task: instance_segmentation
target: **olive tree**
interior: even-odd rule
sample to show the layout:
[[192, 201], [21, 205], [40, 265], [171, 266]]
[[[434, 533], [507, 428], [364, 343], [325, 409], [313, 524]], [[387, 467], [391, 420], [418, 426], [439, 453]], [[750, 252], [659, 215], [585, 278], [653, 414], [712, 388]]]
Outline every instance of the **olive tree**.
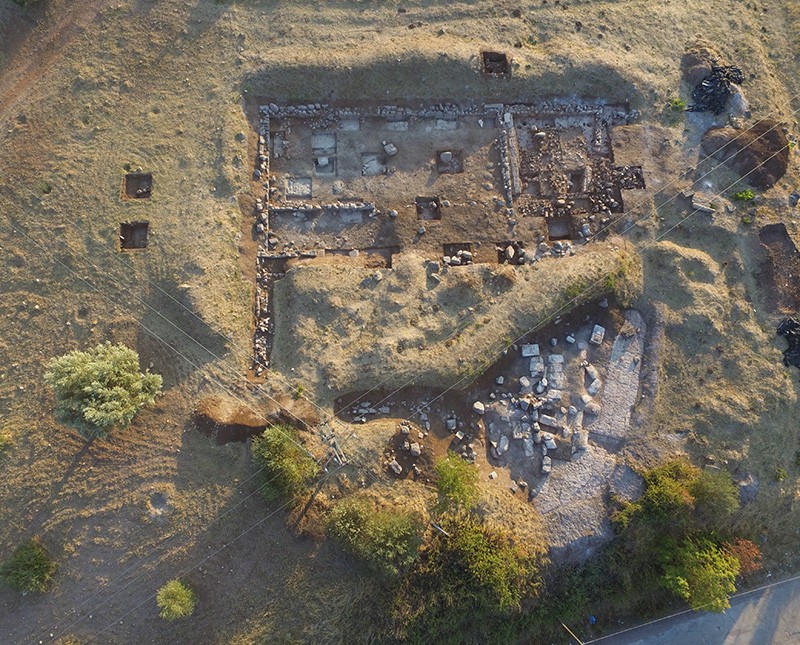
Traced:
[[51, 361], [44, 376], [45, 381], [53, 387], [57, 399], [56, 414], [59, 419], [73, 426], [86, 438], [104, 437], [114, 429], [127, 427], [137, 412], [146, 405], [153, 403], [162, 386], [162, 376], [140, 371], [138, 354], [127, 347], [106, 342], [86, 351], [74, 351]]

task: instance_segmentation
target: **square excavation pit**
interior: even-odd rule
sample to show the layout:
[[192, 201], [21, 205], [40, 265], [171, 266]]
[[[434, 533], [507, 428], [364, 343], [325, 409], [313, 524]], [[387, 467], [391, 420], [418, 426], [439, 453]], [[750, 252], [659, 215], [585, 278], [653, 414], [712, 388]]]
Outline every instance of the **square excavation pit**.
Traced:
[[415, 202], [418, 219], [423, 220], [441, 220], [441, 204], [438, 197], [416, 197]]
[[286, 197], [292, 199], [304, 199], [311, 198], [312, 194], [312, 181], [311, 177], [290, 177], [286, 179]]
[[336, 152], [336, 133], [317, 133], [312, 136], [312, 151], [315, 157], [317, 156], [334, 155]]
[[148, 243], [149, 221], [137, 222], [121, 223], [119, 236], [120, 244], [120, 248], [125, 250], [146, 248]]
[[483, 69], [484, 75], [497, 76], [510, 76], [510, 62], [506, 54], [501, 52], [485, 51], [481, 53]]
[[643, 172], [641, 166], [624, 166], [615, 168], [615, 174], [619, 187], [623, 189], [644, 189], [646, 186]]
[[563, 240], [567, 240], [572, 238], [570, 222], [565, 218], [550, 217], [546, 219], [548, 230], [548, 238], [552, 241]]
[[449, 243], [447, 244], [443, 244], [443, 255], [452, 257], [457, 255], [459, 251], [465, 251], [472, 252], [472, 243]]
[[123, 193], [123, 197], [129, 199], [150, 199], [152, 190], [152, 173], [130, 173], [125, 175]]
[[534, 197], [542, 197], [542, 188], [540, 180], [537, 178], [530, 178], [524, 187], [524, 192]]
[[329, 156], [320, 156], [314, 158], [314, 172], [318, 175], [336, 175], [336, 161], [335, 157]]
[[463, 154], [461, 150], [442, 150], [436, 152], [437, 169], [440, 174], [455, 174], [463, 172]]
[[369, 153], [364, 153], [361, 158], [362, 162], [361, 172], [362, 176], [377, 176], [386, 174], [387, 170], [386, 159], [384, 155]]
[[576, 169], [568, 172], [569, 192], [573, 194], [577, 194], [585, 192], [585, 178], [586, 176], [585, 169]]

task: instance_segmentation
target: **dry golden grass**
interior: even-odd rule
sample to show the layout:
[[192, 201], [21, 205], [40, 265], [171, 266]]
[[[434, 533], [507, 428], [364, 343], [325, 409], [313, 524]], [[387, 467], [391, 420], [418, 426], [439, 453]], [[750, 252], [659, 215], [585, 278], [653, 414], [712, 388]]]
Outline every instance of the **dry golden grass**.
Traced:
[[[180, 626], [162, 624], [149, 597], [164, 582], [221, 547], [271, 511], [253, 495], [252, 468], [244, 445], [220, 447], [185, 429], [196, 396], [214, 392], [214, 377], [234, 385], [249, 354], [252, 258], [239, 252], [249, 244], [249, 225], [235, 200], [246, 193], [255, 140], [241, 103], [256, 95], [285, 100], [436, 98], [522, 98], [581, 93], [631, 102], [653, 118], [677, 92], [682, 47], [700, 28], [728, 60], [741, 62], [760, 82], [749, 96], [756, 116], [775, 110], [789, 118], [786, 99], [800, 90], [797, 3], [771, 0], [749, 9], [741, 2], [591, 2], [520, 6], [511, 3], [423, 1], [370, 3], [346, 0], [318, 4], [266, 0], [244, 3], [127, 1], [113, 4], [58, 0], [33, 13], [45, 20], [32, 29], [7, 0], [0, 7], [1, 32], [19, 36], [0, 40], [0, 92], [15, 91], [1, 113], [0, 288], [0, 426], [13, 425], [15, 445], [0, 458], [0, 556], [34, 533], [61, 560], [53, 592], [37, 599], [0, 591], [0, 642], [19, 642], [66, 630], [78, 642], [179, 642], [338, 641], [358, 633], [367, 640], [379, 591], [334, 550], [289, 536], [279, 512], [189, 574], [200, 595], [196, 617]], [[758, 291], [740, 239], [752, 233], [728, 228], [691, 228], [647, 255], [651, 268], [660, 259], [680, 266], [645, 272], [646, 297], [672, 306], [662, 388], [650, 441], [696, 420], [694, 454], [710, 452], [761, 477], [760, 500], [744, 510], [746, 520], [770, 536], [765, 547], [775, 559], [793, 545], [790, 527], [797, 525], [797, 468], [780, 486], [768, 480], [775, 463], [786, 463], [796, 448], [797, 380], [780, 366], [769, 315], [747, 313], [745, 297]], [[127, 430], [105, 443], [85, 444], [52, 421], [52, 398], [39, 381], [48, 358], [105, 339], [126, 342], [166, 377], [166, 394]], [[651, 159], [665, 183], [695, 161], [683, 131], [650, 129], [650, 157], [666, 137], [677, 151], [670, 165]], [[155, 175], [154, 197], [146, 206], [118, 199], [124, 164], [143, 167]], [[147, 218], [154, 232], [147, 253], [115, 255], [119, 221]], [[476, 53], [483, 48], [502, 49], [515, 57], [515, 78], [509, 83], [484, 80], [477, 72]], [[211, 330], [158, 290], [156, 285], [210, 323]], [[150, 497], [164, 492], [169, 508], [158, 513]], [[140, 323], [166, 339], [166, 345], [151, 339]], [[173, 324], [212, 349], [211, 354], [184, 335]], [[729, 347], [720, 360], [711, 340]], [[721, 271], [723, 278], [702, 279], [707, 270]], [[643, 240], [660, 225], [651, 221]], [[764, 217], [786, 218], [779, 210]]]

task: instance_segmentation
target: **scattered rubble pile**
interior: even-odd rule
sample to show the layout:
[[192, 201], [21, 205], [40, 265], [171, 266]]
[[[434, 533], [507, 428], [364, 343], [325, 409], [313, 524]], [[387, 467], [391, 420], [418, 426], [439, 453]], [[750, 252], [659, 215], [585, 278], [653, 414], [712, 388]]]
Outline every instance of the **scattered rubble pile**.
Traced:
[[511, 241], [507, 245], [497, 246], [498, 258], [499, 263], [520, 264], [524, 264], [526, 260], [525, 248], [523, 243], [518, 241]]
[[[498, 396], [494, 391], [489, 394], [490, 403], [475, 401], [472, 410], [483, 417], [491, 458], [498, 460], [519, 460], [518, 451], [508, 452], [513, 446], [521, 447], [524, 462], [535, 465], [534, 470], [546, 475], [552, 471], [554, 458], [567, 461], [588, 448], [588, 433], [583, 426], [584, 414], [590, 417], [598, 415], [601, 407], [594, 399], [599, 393], [603, 385], [598, 369], [587, 360], [589, 345], [601, 346], [605, 336], [605, 328], [594, 324], [587, 340], [578, 341], [574, 335], [568, 334], [565, 340], [568, 346], [576, 345], [580, 361], [577, 365], [582, 373], [574, 378], [571, 388], [568, 377], [567, 362], [564, 354], [544, 351], [536, 343], [524, 344], [520, 347], [521, 357], [527, 361], [529, 375], [523, 375], [517, 380], [518, 394], [504, 392]], [[502, 375], [495, 381], [498, 386], [508, 385]], [[558, 339], [552, 339], [550, 344], [553, 349], [558, 345]], [[528, 469], [518, 462], [517, 467], [523, 472]], [[531, 488], [531, 494], [535, 496], [536, 488]]]
[[794, 318], [786, 318], [777, 329], [777, 334], [785, 338], [788, 342], [788, 346], [784, 353], [784, 364], [787, 366], [793, 365], [800, 368], [800, 321]]
[[465, 266], [473, 263], [473, 255], [471, 251], [462, 249], [460, 249], [452, 256], [443, 256], [442, 259], [443, 264], [449, 266]]
[[702, 151], [718, 161], [724, 162], [736, 171], [753, 187], [764, 189], [770, 188], [786, 173], [789, 159], [789, 144], [787, 136], [788, 130], [775, 120], [765, 119], [756, 123], [747, 130], [742, 131], [729, 127], [715, 127], [708, 130], [702, 140]]
[[710, 75], [705, 78], [693, 88], [692, 95], [693, 103], [687, 107], [687, 111], [700, 112], [710, 111], [717, 116], [725, 111], [728, 100], [733, 93], [731, 88], [732, 84], [740, 85], [744, 79], [743, 72], [736, 66], [712, 66]]

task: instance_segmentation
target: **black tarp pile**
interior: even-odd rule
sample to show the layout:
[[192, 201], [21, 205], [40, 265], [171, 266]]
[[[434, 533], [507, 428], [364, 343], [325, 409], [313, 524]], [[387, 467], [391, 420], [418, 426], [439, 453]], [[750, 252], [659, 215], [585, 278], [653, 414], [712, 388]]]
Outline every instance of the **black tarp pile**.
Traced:
[[784, 352], [784, 364], [787, 366], [793, 365], [800, 368], [800, 321], [794, 318], [786, 318], [777, 329], [777, 334], [785, 337], [788, 342], [788, 347]]
[[741, 84], [744, 79], [743, 72], [736, 66], [713, 66], [711, 73], [693, 89], [692, 94], [693, 105], [688, 106], [687, 111], [700, 112], [709, 111], [716, 115], [721, 114], [725, 109], [728, 99], [732, 95], [731, 84]]

